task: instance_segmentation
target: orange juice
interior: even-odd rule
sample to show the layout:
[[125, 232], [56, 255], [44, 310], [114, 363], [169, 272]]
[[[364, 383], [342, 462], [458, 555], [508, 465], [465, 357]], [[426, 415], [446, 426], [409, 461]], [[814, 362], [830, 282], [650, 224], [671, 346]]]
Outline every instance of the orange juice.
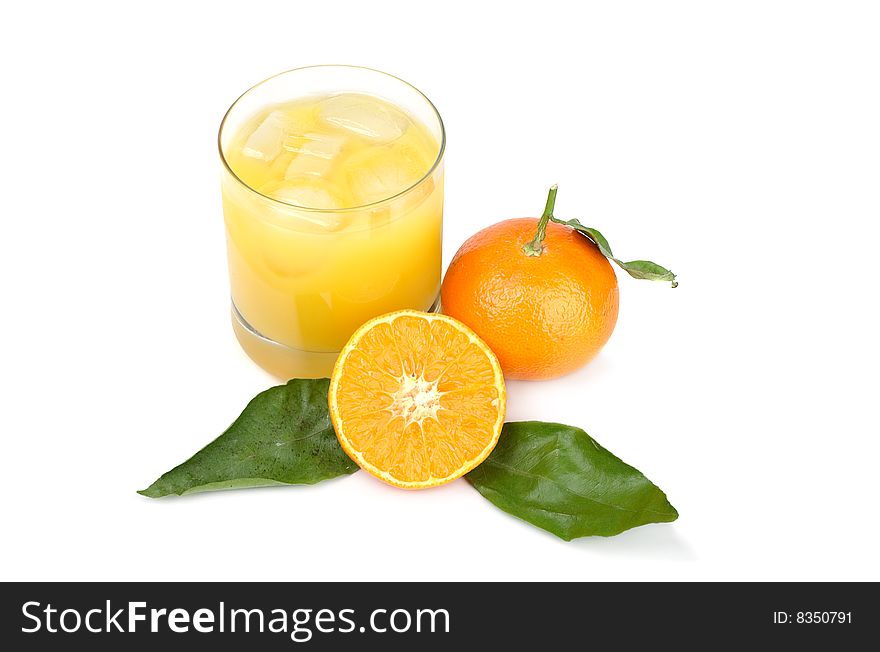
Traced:
[[359, 92], [340, 92], [308, 96], [265, 106], [244, 120], [222, 149], [227, 168], [223, 180], [223, 198], [235, 330], [244, 348], [260, 365], [280, 377], [329, 375], [337, 353], [355, 330], [369, 318], [401, 308], [432, 309], [440, 287], [443, 180], [440, 161], [442, 142], [427, 126], [405, 110], [380, 97]]

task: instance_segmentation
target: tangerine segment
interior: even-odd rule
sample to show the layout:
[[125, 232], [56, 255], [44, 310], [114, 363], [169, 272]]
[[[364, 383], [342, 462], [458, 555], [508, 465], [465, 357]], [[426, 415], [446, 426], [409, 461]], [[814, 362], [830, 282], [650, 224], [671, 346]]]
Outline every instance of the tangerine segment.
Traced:
[[341, 446], [360, 467], [378, 478], [395, 486], [412, 489], [436, 486], [454, 480], [480, 464], [496, 445], [504, 420], [506, 404], [506, 392], [501, 368], [493, 352], [470, 328], [450, 316], [405, 310], [384, 315], [367, 322], [354, 334], [340, 354], [332, 375], [329, 392], [330, 415]]

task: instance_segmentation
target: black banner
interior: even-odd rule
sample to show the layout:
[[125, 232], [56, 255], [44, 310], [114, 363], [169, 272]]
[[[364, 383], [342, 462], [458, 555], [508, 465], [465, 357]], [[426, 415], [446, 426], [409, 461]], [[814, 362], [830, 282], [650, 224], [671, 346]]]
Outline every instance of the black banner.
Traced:
[[836, 648], [877, 636], [879, 602], [874, 584], [812, 583], [472, 583], [9, 583], [0, 585], [0, 640], [7, 650], [65, 650], [80, 644], [91, 650], [118, 650], [130, 643], [156, 644], [167, 650], [192, 650], [195, 646], [244, 646], [253, 650], [335, 650], [364, 645], [391, 650], [469, 648], [478, 642], [510, 646], [514, 649], [570, 643], [586, 648], [612, 640], [628, 648], [637, 643], [664, 645], [698, 643], [712, 649], [720, 640], [727, 644], [795, 644], [828, 645]]

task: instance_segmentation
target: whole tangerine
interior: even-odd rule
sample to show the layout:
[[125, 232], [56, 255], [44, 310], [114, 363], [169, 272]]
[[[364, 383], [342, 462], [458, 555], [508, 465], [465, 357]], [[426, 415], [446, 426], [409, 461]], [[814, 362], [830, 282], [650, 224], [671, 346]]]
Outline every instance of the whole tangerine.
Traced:
[[488, 227], [469, 238], [455, 254], [442, 283], [441, 302], [443, 313], [458, 319], [476, 332], [496, 354], [505, 375], [513, 379], [545, 380], [562, 376], [579, 368], [591, 360], [610, 338], [618, 317], [619, 300], [618, 281], [612, 266], [596, 245], [571, 227], [550, 222], [556, 190], [551, 188], [544, 217], [508, 219]]

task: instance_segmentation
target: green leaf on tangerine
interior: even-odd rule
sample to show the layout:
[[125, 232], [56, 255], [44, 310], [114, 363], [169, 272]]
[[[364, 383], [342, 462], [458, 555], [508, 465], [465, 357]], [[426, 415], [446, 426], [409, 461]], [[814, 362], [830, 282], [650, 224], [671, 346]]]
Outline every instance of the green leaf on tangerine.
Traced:
[[597, 229], [585, 226], [577, 219], [563, 220], [552, 217], [553, 222], [571, 227], [589, 239], [597, 246], [601, 253], [616, 264], [634, 278], [655, 281], [670, 281], [673, 288], [678, 286], [675, 273], [653, 262], [640, 260], [625, 262], [615, 257], [607, 240]]

